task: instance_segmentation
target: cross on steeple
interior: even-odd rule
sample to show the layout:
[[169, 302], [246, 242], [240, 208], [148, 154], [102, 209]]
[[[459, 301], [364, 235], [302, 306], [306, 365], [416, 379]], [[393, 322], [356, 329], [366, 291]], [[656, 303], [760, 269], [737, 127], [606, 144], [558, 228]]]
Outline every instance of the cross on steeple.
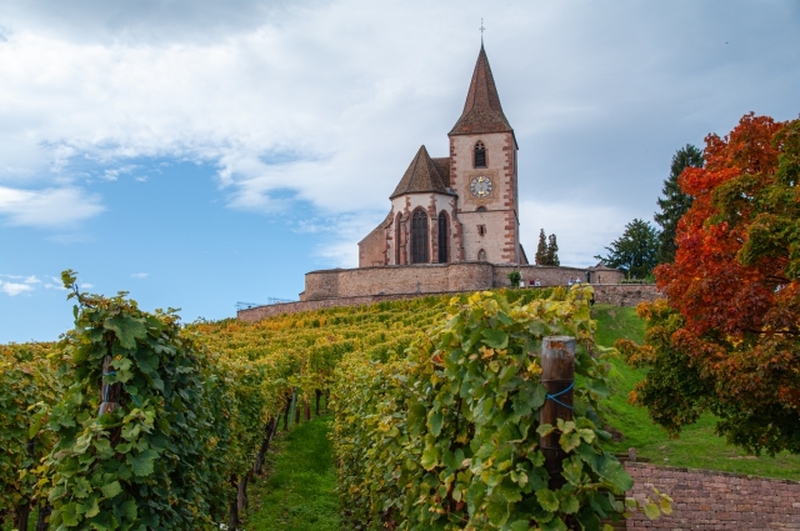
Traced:
[[484, 24], [484, 20], [485, 19], [481, 18], [481, 25], [479, 29], [481, 33], [481, 45], [483, 45], [483, 36], [485, 29]]

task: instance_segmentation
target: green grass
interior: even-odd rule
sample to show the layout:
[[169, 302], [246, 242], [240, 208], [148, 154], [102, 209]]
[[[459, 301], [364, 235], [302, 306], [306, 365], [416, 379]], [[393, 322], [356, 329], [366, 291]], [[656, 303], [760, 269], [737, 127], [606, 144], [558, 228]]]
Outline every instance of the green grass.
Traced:
[[339, 505], [336, 489], [336, 477], [331, 444], [327, 437], [329, 418], [324, 416], [296, 426], [292, 431], [277, 436], [270, 452], [270, 464], [265, 478], [260, 478], [251, 486], [249, 495], [251, 506], [243, 528], [248, 531], [262, 530], [267, 531], [341, 531], [341, 526], [338, 513]]
[[[646, 370], [634, 370], [621, 359], [616, 359], [612, 361], [611, 379], [612, 395], [604, 402], [602, 415], [622, 440], [611, 444], [610, 451], [625, 452], [631, 447], [636, 448], [637, 455], [653, 463], [681, 467], [706, 469], [743, 474], [796, 480], [800, 479], [800, 456], [783, 453], [770, 457], [765, 455], [754, 456], [728, 444], [726, 439], [715, 434], [715, 418], [710, 415], [704, 415], [694, 424], [683, 428], [679, 439], [669, 439], [665, 430], [650, 420], [645, 409], [628, 403], [628, 394], [646, 374]], [[636, 315], [634, 308], [621, 308], [608, 305], [596, 305], [592, 313], [598, 324], [596, 337], [598, 344], [611, 347], [616, 339], [627, 338], [641, 343], [643, 339], [643, 324]]]

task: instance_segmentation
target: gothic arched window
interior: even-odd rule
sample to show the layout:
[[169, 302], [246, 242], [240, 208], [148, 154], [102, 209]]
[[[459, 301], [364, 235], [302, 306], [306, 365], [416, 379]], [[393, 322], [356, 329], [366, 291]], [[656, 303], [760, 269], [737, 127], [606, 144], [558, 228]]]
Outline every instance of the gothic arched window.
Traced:
[[438, 217], [438, 263], [447, 263], [448, 261], [449, 225], [448, 217], [446, 211], [441, 211]]
[[486, 253], [484, 249], [480, 249], [478, 252], [477, 257], [478, 261], [483, 262], [487, 261], [487, 257]]
[[428, 221], [426, 212], [418, 208], [413, 214], [412, 219], [411, 242], [411, 247], [412, 263], [429, 263], [429, 256], [428, 252], [429, 244]]
[[475, 145], [474, 150], [474, 168], [486, 168], [486, 151], [485, 146], [482, 141], [478, 141]]
[[402, 232], [402, 214], [398, 213], [395, 219], [395, 265], [400, 265], [401, 263]]

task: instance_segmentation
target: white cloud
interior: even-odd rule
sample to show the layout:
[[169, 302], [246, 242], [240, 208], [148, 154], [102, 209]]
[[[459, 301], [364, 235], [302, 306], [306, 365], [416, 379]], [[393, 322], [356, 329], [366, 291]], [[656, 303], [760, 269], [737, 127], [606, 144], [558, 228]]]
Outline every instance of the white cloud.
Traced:
[[73, 225], [97, 215], [104, 211], [100, 198], [94, 194], [88, 194], [81, 189], [72, 187], [58, 188], [48, 188], [41, 190], [27, 190], [4, 187], [0, 186], [0, 215], [4, 216], [10, 225], [56, 228]]
[[4, 282], [0, 281], [0, 291], [1, 291], [12, 297], [23, 293], [27, 293], [32, 291], [35, 289], [33, 287], [27, 284], [22, 283]]
[[12, 297], [25, 293], [30, 293], [34, 291], [36, 286], [37, 285], [43, 282], [34, 275], [25, 276], [17, 275], [0, 274], [0, 277], [12, 279], [11, 282], [0, 279], [0, 291]]
[[149, 277], [149, 273], [135, 273], [131, 274], [132, 279], [133, 278], [142, 279]]
[[[87, 219], [102, 212], [101, 199], [79, 188], [88, 166], [97, 165], [96, 175], [112, 180], [132, 169], [139, 158], [168, 157], [216, 165], [221, 193], [231, 208], [259, 212], [288, 212], [298, 201], [313, 206], [322, 217], [389, 209], [388, 197], [421, 143], [435, 156], [448, 155], [447, 132], [460, 114], [478, 47], [476, 15], [485, 6], [477, 1], [375, 3], [368, 0], [237, 2], [224, 5], [212, 2], [71, 2], [7, 0], [0, 9], [6, 41], [0, 42], [0, 179], [0, 211], [11, 224], [54, 227]], [[575, 2], [514, 0], [495, 6], [486, 16], [486, 47], [505, 109], [520, 143], [520, 189], [525, 206], [568, 215], [557, 224], [525, 210], [523, 236], [535, 245], [540, 223], [559, 235], [565, 257], [582, 262], [620, 234], [599, 227], [611, 222], [586, 214], [585, 204], [604, 204], [616, 225], [652, 212], [673, 151], [689, 142], [700, 144], [706, 132], [725, 132], [749, 109], [787, 120], [798, 113], [793, 88], [800, 84], [800, 70], [784, 67], [799, 62], [798, 10], [791, 0], [763, 6], [691, 3], [655, 6], [634, 1], [591, 5]], [[357, 242], [365, 233], [338, 240], [319, 252], [337, 261], [352, 263], [336, 247]]]

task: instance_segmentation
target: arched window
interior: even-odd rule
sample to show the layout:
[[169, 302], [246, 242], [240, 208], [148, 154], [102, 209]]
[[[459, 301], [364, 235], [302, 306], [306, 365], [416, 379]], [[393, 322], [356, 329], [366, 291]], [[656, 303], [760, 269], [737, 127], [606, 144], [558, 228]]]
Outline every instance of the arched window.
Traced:
[[487, 258], [486, 253], [484, 249], [480, 249], [478, 252], [477, 257], [478, 261], [483, 262], [487, 261]]
[[414, 212], [412, 219], [411, 244], [412, 263], [429, 263], [429, 254], [428, 252], [429, 244], [428, 221], [426, 212], [420, 209]]
[[485, 212], [487, 211], [486, 207], [482, 206], [478, 206], [480, 207], [477, 207], [476, 212]]
[[439, 213], [438, 222], [438, 263], [447, 263], [448, 261], [449, 225], [447, 212], [443, 211]]
[[398, 213], [395, 219], [395, 265], [400, 265], [401, 263], [402, 232], [402, 214]]
[[486, 151], [485, 146], [482, 141], [478, 141], [475, 145], [474, 150], [474, 168], [486, 168]]

